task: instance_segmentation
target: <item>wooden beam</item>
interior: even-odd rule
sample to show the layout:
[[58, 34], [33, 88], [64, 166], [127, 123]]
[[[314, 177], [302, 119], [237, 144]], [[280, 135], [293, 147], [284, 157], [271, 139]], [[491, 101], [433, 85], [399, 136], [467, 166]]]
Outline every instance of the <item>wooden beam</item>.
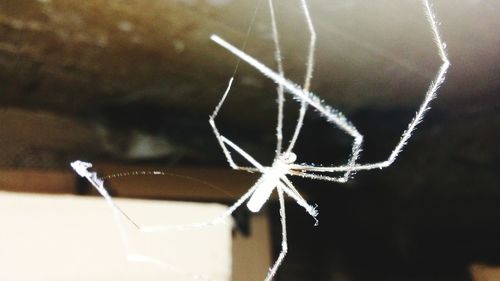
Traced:
[[7, 191], [41, 193], [63, 193], [76, 194], [76, 178], [74, 174], [70, 172], [50, 171], [25, 169], [21, 170], [0, 170], [0, 190]]

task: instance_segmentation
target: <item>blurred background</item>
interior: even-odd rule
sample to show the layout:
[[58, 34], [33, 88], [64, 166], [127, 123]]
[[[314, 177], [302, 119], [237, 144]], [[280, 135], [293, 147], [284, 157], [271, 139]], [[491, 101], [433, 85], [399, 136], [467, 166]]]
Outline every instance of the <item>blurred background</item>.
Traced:
[[[215, 171], [230, 169], [207, 122], [237, 64], [237, 59], [208, 39], [213, 32], [239, 47], [246, 41], [246, 51], [266, 64], [275, 67], [269, 11], [266, 1], [218, 0], [1, 0], [0, 8], [0, 189], [59, 193], [50, 175], [61, 175], [66, 183], [77, 180], [68, 167], [71, 160], [80, 159], [99, 163], [111, 172], [149, 167], [181, 169], [191, 176], [218, 186], [221, 177]], [[388, 169], [358, 173], [351, 182], [344, 184], [294, 179], [297, 188], [320, 207], [320, 226], [314, 227], [310, 218], [291, 201], [287, 203], [290, 251], [276, 280], [473, 280], [471, 269], [500, 264], [500, 169], [500, 102], [500, 33], [500, 2], [492, 0], [432, 0], [452, 64], [446, 80], [426, 117], [397, 161]], [[366, 138], [362, 162], [380, 161], [387, 157], [414, 114], [441, 63], [420, 1], [395, 1], [316, 0], [308, 2], [318, 38], [312, 91], [346, 115]], [[217, 121], [220, 131], [263, 163], [270, 163], [274, 157], [276, 116], [275, 85], [243, 62], [239, 67], [231, 93]], [[295, 151], [299, 161], [330, 165], [343, 164], [348, 157], [351, 139], [311, 110]], [[299, 1], [275, 0], [286, 76], [300, 84], [305, 72], [308, 35]], [[230, 202], [238, 197], [199, 196], [196, 192], [171, 195], [142, 190], [137, 189], [128, 193], [114, 192], [117, 196]], [[289, 138], [297, 115], [297, 104], [288, 96], [285, 125], [285, 139]], [[267, 210], [274, 225], [278, 225], [277, 204], [272, 202]], [[274, 254], [279, 253], [280, 228], [273, 228]], [[72, 193], [88, 193], [88, 186], [80, 182]], [[232, 190], [230, 178], [225, 193], [242, 194], [243, 190]], [[253, 179], [235, 177], [234, 181], [251, 184]], [[242, 220], [240, 231], [249, 231]]]

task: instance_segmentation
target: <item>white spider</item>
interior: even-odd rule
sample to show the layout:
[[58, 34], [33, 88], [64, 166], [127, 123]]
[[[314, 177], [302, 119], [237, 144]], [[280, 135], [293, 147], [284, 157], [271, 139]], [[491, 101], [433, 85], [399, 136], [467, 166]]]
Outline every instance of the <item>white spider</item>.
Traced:
[[[351, 123], [339, 112], [327, 105], [309, 90], [314, 63], [314, 54], [316, 35], [305, 0], [301, 0], [302, 7], [310, 35], [306, 74], [304, 83], [302, 87], [298, 86], [285, 78], [281, 58], [278, 35], [272, 1], [269, 1], [278, 72], [273, 71], [249, 55], [233, 46], [216, 35], [212, 35], [211, 39], [254, 67], [277, 84], [278, 104], [278, 116], [276, 130], [277, 142], [275, 156], [271, 166], [265, 166], [261, 164], [236, 144], [221, 134], [215, 124], [215, 119], [229, 92], [234, 78], [229, 81], [226, 91], [210, 117], [209, 122], [229, 164], [234, 169], [252, 172], [260, 172], [262, 175], [250, 189], [222, 215], [211, 221], [196, 224], [157, 226], [142, 227], [137, 224], [120, 209], [114, 203], [104, 187], [104, 182], [95, 173], [88, 170], [92, 164], [80, 161], [74, 161], [71, 165], [80, 176], [85, 177], [93, 184], [117, 215], [123, 216], [143, 232], [156, 232], [174, 229], [195, 228], [204, 227], [224, 222], [239, 206], [246, 202], [249, 210], [253, 212], [258, 212], [276, 188], [279, 200], [282, 231], [282, 249], [277, 259], [269, 271], [265, 280], [271, 280], [282, 262], [288, 250], [286, 228], [286, 220], [284, 200], [284, 194], [290, 196], [316, 220], [318, 213], [315, 207], [310, 205], [306, 201], [295, 188], [287, 176], [291, 175], [329, 181], [346, 182], [354, 172], [361, 170], [368, 170], [378, 168], [385, 168], [394, 162], [429, 107], [431, 100], [435, 98], [437, 89], [444, 81], [447, 70], [450, 64], [445, 51], [445, 47], [438, 30], [435, 17], [428, 0], [423, 0], [425, 10], [442, 62], [443, 62], [425, 95], [424, 99], [418, 110], [387, 159], [378, 163], [362, 164], [357, 163], [362, 147], [363, 137]], [[320, 167], [313, 165], [305, 165], [295, 163], [297, 156], [292, 152], [300, 132], [308, 105], [312, 107], [317, 111], [329, 122], [334, 124], [354, 138], [349, 159], [346, 165], [329, 167]], [[301, 103], [299, 115], [294, 132], [287, 148], [283, 149], [283, 137], [282, 133], [284, 94], [285, 90]], [[234, 150], [249, 162], [254, 167], [242, 167], [237, 165], [233, 159], [229, 149]], [[327, 173], [343, 172], [343, 174], [335, 177]]]
[[[292, 175], [321, 180], [343, 182], [347, 181], [353, 172], [361, 170], [381, 169], [387, 167], [393, 163], [407, 142], [429, 108], [429, 104], [436, 96], [436, 91], [444, 81], [446, 73], [450, 64], [445, 49], [445, 45], [438, 31], [436, 19], [428, 0], [423, 0], [426, 13], [442, 63], [434, 79], [431, 83], [418, 110], [387, 159], [378, 163], [360, 164], [356, 163], [362, 148], [363, 137], [351, 123], [339, 112], [326, 105], [315, 95], [309, 91], [310, 80], [312, 76], [314, 47], [316, 35], [304, 0], [302, 3], [311, 36], [309, 48], [308, 67], [304, 87], [300, 87], [288, 80], [284, 76], [279, 49], [279, 45], [272, 5], [270, 5], [278, 66], [278, 72], [273, 71], [249, 55], [233, 46], [218, 36], [212, 34], [211, 39], [241, 59], [254, 67], [263, 74], [273, 80], [278, 86], [278, 111], [277, 134], [277, 146], [275, 158], [271, 167], [265, 167], [260, 164], [241, 148], [225, 137], [221, 135], [215, 125], [214, 119], [226, 96], [231, 85], [231, 80], [225, 94], [210, 119], [210, 123], [229, 163], [233, 169], [262, 172], [262, 176], [252, 188], [241, 199], [245, 200], [249, 198], [247, 205], [251, 211], [257, 212], [268, 199], [275, 187], [279, 196], [282, 230], [282, 249], [278, 258], [266, 277], [266, 281], [272, 278], [287, 252], [286, 223], [283, 192], [296, 200], [298, 204], [305, 208], [309, 214], [315, 218], [317, 214], [316, 210], [303, 199], [285, 175]], [[295, 164], [296, 156], [292, 151], [302, 126], [305, 112], [308, 105], [313, 107], [329, 122], [334, 124], [353, 137], [352, 152], [346, 165], [340, 166], [326, 167], [311, 165]], [[295, 99], [301, 102], [300, 115], [290, 144], [285, 151], [281, 151], [282, 134], [281, 130], [283, 115], [283, 94], [284, 90], [293, 95]], [[238, 167], [233, 160], [226, 145], [232, 148], [256, 168]], [[342, 176], [336, 178], [324, 173], [345, 172]], [[242, 202], [238, 201], [235, 205], [239, 206]]]

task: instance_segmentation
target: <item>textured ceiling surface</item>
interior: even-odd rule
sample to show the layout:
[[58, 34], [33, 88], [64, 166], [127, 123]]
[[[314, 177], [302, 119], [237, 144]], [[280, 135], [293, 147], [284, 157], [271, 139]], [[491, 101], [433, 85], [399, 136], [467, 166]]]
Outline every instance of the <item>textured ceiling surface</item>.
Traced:
[[[141, 1], [70, 0], [32, 1], [4, 0], [0, 5], [0, 101], [11, 104], [52, 109], [69, 113], [90, 111], [106, 106], [142, 104], [155, 104], [166, 110], [177, 109], [206, 115], [215, 103], [236, 65], [236, 59], [209, 40], [210, 34], [217, 33], [236, 45], [242, 45], [254, 12], [256, 16], [245, 50], [270, 66], [274, 66], [269, 10], [264, 0], [257, 9], [257, 1], [165, 1], [161, 0]], [[311, 13], [318, 35], [315, 74], [311, 89], [329, 102], [346, 111], [367, 106], [401, 106], [416, 107], [431, 78], [435, 75], [440, 63], [420, 1], [336, 1], [322, 0], [310, 2]], [[440, 101], [441, 106], [458, 106], [483, 97], [487, 100], [500, 85], [495, 76], [498, 71], [500, 36], [494, 27], [500, 25], [498, 1], [435, 1], [434, 5], [444, 38], [448, 44], [452, 67]], [[276, 1], [278, 24], [281, 34], [286, 75], [299, 84], [305, 71], [305, 59], [308, 35], [298, 1]], [[248, 119], [237, 114], [240, 107], [250, 105], [264, 109], [270, 107], [261, 101], [264, 96], [272, 94], [272, 83], [249, 67], [241, 66], [228, 111], [231, 118]], [[273, 113], [263, 109], [263, 115], [267, 118]]]
[[[127, 158], [152, 156], [151, 152], [142, 154], [133, 147], [144, 142], [157, 147], [158, 156], [180, 151], [186, 155], [204, 155], [206, 146], [215, 144], [206, 119], [214, 108], [237, 64], [236, 58], [209, 40], [211, 34], [216, 33], [239, 47], [245, 43], [245, 50], [271, 67], [275, 67], [269, 11], [266, 1], [226, 1], [152, 0], [148, 1], [70, 0], [5, 0], [0, 2], [0, 101], [3, 108], [20, 107], [64, 115], [62, 122], [68, 118], [79, 119], [84, 131], [94, 127], [94, 135], [86, 143], [98, 143], [96, 150]], [[342, 111], [367, 134], [376, 134], [384, 127], [394, 130], [378, 142], [394, 144], [416, 110], [440, 63], [421, 1], [341, 1], [317, 0], [309, 2], [312, 18], [318, 34], [316, 60], [312, 90], [328, 103]], [[461, 120], [463, 126], [474, 126], [474, 118], [492, 114], [492, 119], [498, 119], [499, 61], [500, 36], [495, 27], [500, 26], [498, 1], [444, 1], [433, 1], [443, 38], [447, 43], [452, 66], [426, 123], [443, 127], [450, 120]], [[272, 146], [276, 110], [274, 84], [243, 62], [238, 68], [231, 94], [222, 110], [220, 122], [225, 132], [258, 149], [263, 143]], [[299, 1], [275, 1], [286, 76], [299, 84], [304, 79], [308, 34]], [[323, 137], [341, 143], [348, 141], [336, 131], [331, 129], [313, 112], [307, 115], [311, 124], [303, 135], [304, 143]], [[291, 101], [286, 113], [288, 125], [292, 124], [297, 112]], [[3, 115], [4, 120], [12, 120], [15, 113]]]

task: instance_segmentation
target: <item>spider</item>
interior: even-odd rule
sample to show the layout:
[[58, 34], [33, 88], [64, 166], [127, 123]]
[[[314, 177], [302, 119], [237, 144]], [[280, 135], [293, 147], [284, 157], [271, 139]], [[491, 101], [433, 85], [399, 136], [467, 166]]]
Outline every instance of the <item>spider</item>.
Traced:
[[[314, 66], [314, 53], [316, 41], [316, 33], [307, 7], [306, 0], [300, 0], [310, 36], [305, 79], [302, 87], [295, 84], [285, 78], [282, 63], [278, 36], [272, 0], [269, 1], [275, 52], [275, 59], [277, 63], [278, 71], [274, 71], [246, 53], [240, 50], [216, 35], [211, 36], [212, 40], [258, 70], [277, 84], [277, 94], [278, 112], [276, 130], [276, 147], [274, 160], [270, 166], [265, 166], [261, 164], [243, 149], [220, 133], [216, 125], [215, 120], [230, 91], [235, 76], [230, 79], [224, 94], [209, 119], [210, 124], [222, 150], [231, 168], [251, 172], [258, 172], [262, 174], [252, 187], [220, 216], [211, 221], [196, 224], [157, 226], [142, 227], [137, 224], [120, 209], [114, 203], [105, 189], [103, 180], [98, 177], [96, 173], [88, 170], [92, 164], [80, 161], [74, 161], [71, 165], [79, 175], [88, 179], [106, 200], [116, 214], [120, 214], [140, 230], [144, 232], [155, 232], [176, 229], [204, 227], [221, 223], [245, 202], [248, 209], [253, 212], [258, 212], [267, 201], [276, 188], [279, 200], [282, 234], [281, 252], [266, 276], [266, 281], [272, 279], [287, 253], [288, 249], [284, 195], [290, 196], [312, 216], [318, 224], [316, 207], [309, 204], [300, 194], [289, 179], [288, 175], [328, 181], [345, 182], [356, 172], [362, 170], [381, 169], [391, 165], [402, 150], [429, 108], [429, 104], [436, 96], [436, 92], [445, 79], [446, 73], [450, 65], [445, 49], [445, 45], [439, 33], [434, 13], [428, 0], [422, 0], [442, 64], [431, 83], [419, 108], [398, 142], [386, 160], [375, 163], [363, 164], [356, 163], [362, 151], [363, 135], [359, 133], [355, 126], [351, 124], [343, 114], [327, 105], [319, 98], [309, 90]], [[309, 106], [313, 108], [328, 121], [341, 129], [353, 138], [350, 156], [346, 165], [327, 167], [296, 163], [297, 157], [293, 150], [302, 128], [304, 117]], [[292, 137], [287, 147], [283, 149], [283, 133], [282, 135], [284, 96], [285, 91], [291, 94], [300, 104], [299, 114]], [[231, 155], [230, 148], [241, 156], [253, 166], [247, 167], [237, 165]], [[342, 172], [341, 176], [333, 176], [329, 174]]]
[[[316, 36], [306, 3], [302, 0], [302, 5], [311, 36], [310, 39], [306, 78], [302, 88], [285, 78], [283, 71], [279, 49], [279, 43], [272, 6], [271, 11], [276, 52], [276, 59], [278, 63], [278, 72], [274, 71], [246, 53], [235, 47], [216, 35], [211, 36], [212, 40], [255, 68], [278, 85], [278, 103], [277, 146], [274, 161], [270, 167], [265, 167], [259, 163], [241, 148], [219, 133], [214, 120], [227, 94], [232, 82], [231, 79], [225, 94], [210, 119], [210, 123], [229, 163], [233, 169], [244, 170], [251, 172], [259, 171], [263, 174], [257, 182], [241, 199], [248, 200], [247, 206], [251, 212], [258, 212], [263, 204], [267, 201], [274, 189], [278, 192], [282, 229], [282, 248], [278, 257], [265, 280], [272, 279], [288, 250], [286, 231], [286, 222], [284, 200], [284, 193], [291, 197], [311, 215], [316, 219], [317, 211], [303, 199], [286, 176], [291, 175], [314, 179], [341, 182], [346, 182], [354, 172], [362, 170], [380, 169], [390, 166], [395, 160], [406, 144], [418, 124], [422, 121], [431, 101], [436, 97], [437, 90], [444, 81], [450, 63], [445, 50], [446, 46], [439, 33], [434, 13], [428, 0], [423, 0], [425, 10], [442, 63], [435, 77], [432, 81], [419, 108], [398, 142], [386, 160], [374, 163], [362, 164], [356, 163], [362, 148], [363, 137], [351, 123], [338, 111], [327, 105], [315, 95], [309, 91], [310, 79], [312, 75], [314, 49]], [[303, 119], [308, 106], [312, 107], [322, 115], [328, 122], [332, 123], [353, 137], [352, 151], [347, 165], [328, 167], [296, 163], [297, 156], [292, 152], [303, 123]], [[287, 149], [283, 151], [281, 150], [282, 144], [283, 94], [285, 90], [291, 94], [301, 103], [300, 112], [292, 139]], [[237, 166], [232, 158], [227, 146], [237, 152], [255, 167], [254, 168]], [[327, 173], [344, 172], [341, 177], [332, 177]]]

